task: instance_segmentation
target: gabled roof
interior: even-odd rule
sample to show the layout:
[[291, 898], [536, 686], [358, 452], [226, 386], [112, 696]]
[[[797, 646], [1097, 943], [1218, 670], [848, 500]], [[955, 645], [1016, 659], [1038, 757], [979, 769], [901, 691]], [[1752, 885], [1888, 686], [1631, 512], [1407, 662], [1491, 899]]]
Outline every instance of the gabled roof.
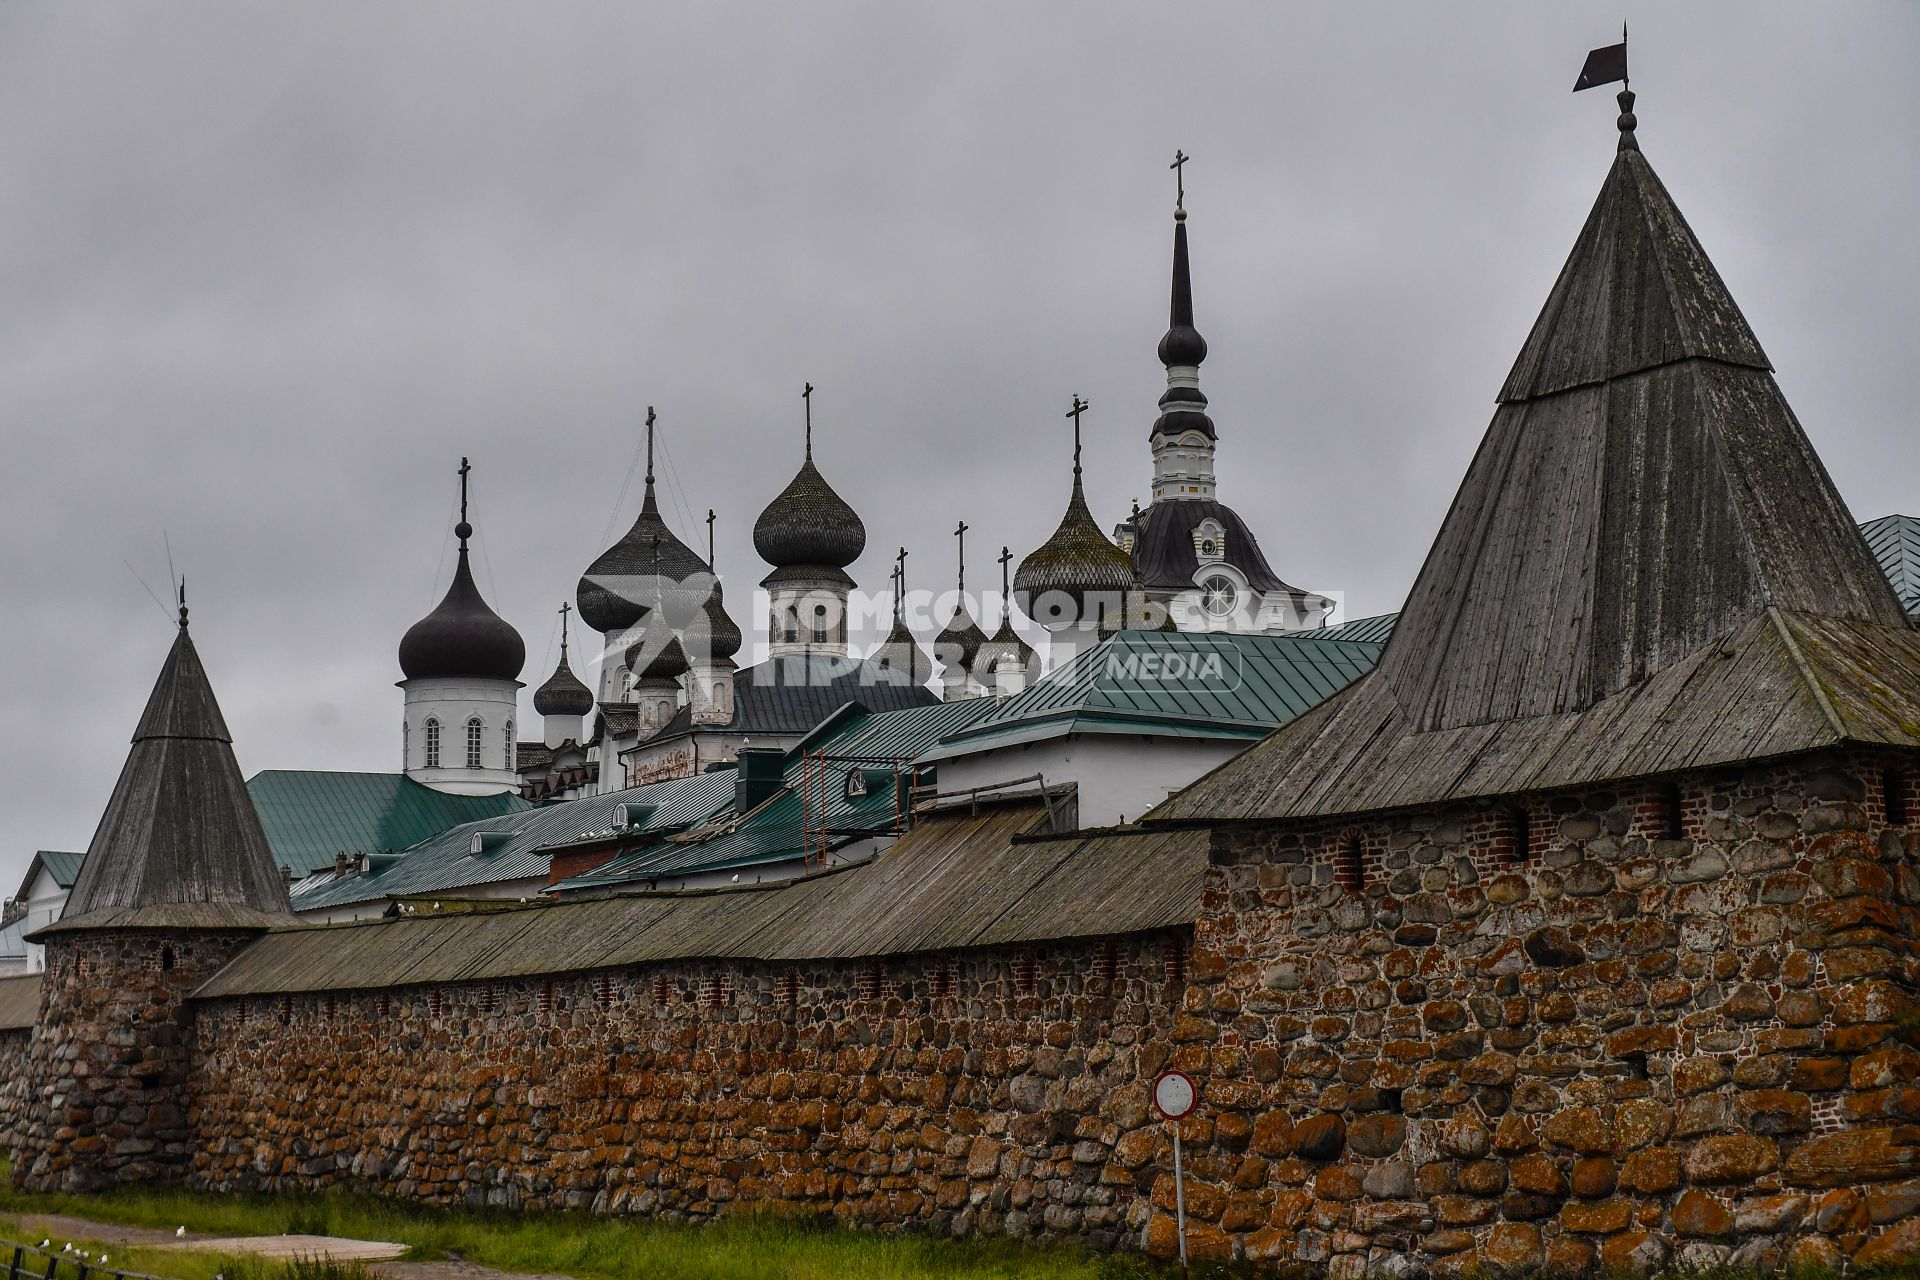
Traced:
[[85, 855], [79, 852], [41, 850], [35, 852], [23, 877], [17, 898], [23, 903], [29, 895], [40, 871], [44, 869], [58, 888], [70, 890], [76, 879]]
[[[871, 787], [865, 795], [848, 796], [845, 785], [848, 772], [891, 770], [893, 762], [913, 761], [941, 738], [993, 711], [991, 698], [973, 698], [877, 713], [855, 704], [844, 705], [785, 754], [781, 792], [749, 814], [717, 816], [710, 829], [665, 837], [552, 887], [555, 892], [571, 893], [669, 877], [794, 861], [804, 854], [803, 817], [837, 846], [864, 832], [891, 830], [898, 806], [889, 784]], [[804, 815], [801, 791], [809, 788]], [[818, 760], [809, 774], [808, 756]]]
[[1624, 147], [1501, 396], [1501, 403], [1373, 674], [1154, 811], [1162, 818], [1252, 818], [1352, 812], [1595, 782], [1788, 754], [1851, 740], [1920, 745], [1920, 641], [1783, 397], [1745, 321], [1643, 155]]
[[262, 927], [287, 918], [287, 896], [258, 816], [233, 757], [231, 738], [185, 624], [184, 608], [181, 627], [135, 732], [132, 748], [77, 876], [61, 919], [38, 933], [114, 927]]
[[1920, 613], [1920, 518], [1895, 514], [1871, 520], [1861, 526], [1861, 533], [1908, 614]]
[[255, 775], [247, 784], [277, 865], [290, 866], [297, 877], [332, 865], [337, 854], [378, 854], [398, 851], [460, 823], [529, 808], [528, 803], [512, 792], [486, 796], [453, 795], [425, 786], [402, 774], [296, 770], [265, 770]]
[[[731, 801], [735, 784], [732, 772], [663, 781], [602, 795], [534, 807], [521, 803], [499, 814], [449, 827], [405, 850], [371, 872], [319, 877], [296, 887], [292, 905], [301, 912], [410, 895], [439, 893], [516, 880], [544, 877], [549, 872], [551, 847], [612, 830], [614, 807], [623, 804], [648, 807], [648, 817], [635, 836], [703, 821]], [[476, 832], [495, 833], [508, 837], [477, 855], [470, 850]]]
[[1266, 635], [1124, 631], [1077, 655], [1072, 662], [1001, 704], [921, 757], [930, 762], [1071, 733], [1146, 734], [1173, 737], [1257, 738], [1300, 715], [1366, 673], [1381, 653], [1379, 645], [1327, 639], [1318, 631]]

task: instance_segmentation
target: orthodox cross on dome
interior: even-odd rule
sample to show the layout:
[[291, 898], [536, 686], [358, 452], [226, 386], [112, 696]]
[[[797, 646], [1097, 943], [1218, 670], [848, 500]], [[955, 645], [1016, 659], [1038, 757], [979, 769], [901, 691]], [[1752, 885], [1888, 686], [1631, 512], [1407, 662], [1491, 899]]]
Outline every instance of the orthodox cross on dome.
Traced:
[[957, 589], [963, 598], [965, 593], [964, 580], [964, 534], [969, 530], [969, 526], [963, 520], [958, 523], [955, 532], [958, 548], [957, 552], [958, 564]]
[[1010, 590], [1009, 567], [1012, 557], [1010, 547], [1003, 545], [1002, 554], [997, 558], [1002, 570], [1002, 587], [1001, 608], [1003, 623], [1008, 620], [1008, 611], [1010, 604]]
[[710, 508], [706, 516], [709, 548], [708, 565], [710, 572], [714, 572], [715, 547], [714, 534], [716, 515], [715, 510]]
[[1184, 201], [1183, 166], [1192, 159], [1182, 151], [1177, 148], [1175, 159], [1169, 167], [1176, 173], [1176, 190], [1177, 194], [1176, 207], [1176, 214], [1184, 214]]
[[649, 405], [645, 422], [647, 443], [647, 454], [646, 479], [647, 484], [652, 485], [655, 479], [654, 468], [654, 439], [656, 416], [654, 406]]
[[905, 586], [905, 564], [909, 551], [902, 545], [897, 552], [893, 574], [895, 583], [895, 613], [897, 619], [902, 615]]
[[564, 601], [559, 610], [561, 618], [561, 646], [562, 650], [561, 659], [563, 666], [566, 662], [568, 647], [568, 616], [574, 607], [569, 603]]
[[455, 530], [456, 535], [463, 549], [472, 531], [468, 518], [469, 475], [471, 470], [469, 459], [463, 455], [458, 473], [460, 488], [460, 518]]
[[811, 396], [814, 391], [814, 386], [809, 382], [804, 383], [803, 396], [805, 419], [805, 455], [809, 460], [811, 456]]
[[1090, 404], [1076, 393], [1073, 398], [1072, 407], [1066, 416], [1072, 419], [1074, 424], [1074, 471], [1077, 476], [1081, 470], [1081, 415], [1090, 408]]

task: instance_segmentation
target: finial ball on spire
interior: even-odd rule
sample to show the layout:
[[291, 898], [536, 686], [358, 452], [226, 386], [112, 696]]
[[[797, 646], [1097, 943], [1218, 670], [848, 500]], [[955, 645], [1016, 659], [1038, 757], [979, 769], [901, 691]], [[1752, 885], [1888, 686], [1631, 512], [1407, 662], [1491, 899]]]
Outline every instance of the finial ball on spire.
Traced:
[[454, 531], [457, 538], [464, 543], [473, 535], [473, 527], [469, 522], [462, 520], [456, 524]]

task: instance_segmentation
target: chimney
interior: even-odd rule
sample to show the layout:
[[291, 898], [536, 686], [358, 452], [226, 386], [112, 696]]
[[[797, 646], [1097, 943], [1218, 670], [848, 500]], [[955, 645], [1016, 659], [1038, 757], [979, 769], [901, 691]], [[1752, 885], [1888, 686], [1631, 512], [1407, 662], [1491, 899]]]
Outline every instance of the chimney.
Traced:
[[782, 749], [767, 747], [744, 747], [739, 750], [736, 782], [735, 815], [743, 815], [765, 801], [781, 789], [785, 753]]

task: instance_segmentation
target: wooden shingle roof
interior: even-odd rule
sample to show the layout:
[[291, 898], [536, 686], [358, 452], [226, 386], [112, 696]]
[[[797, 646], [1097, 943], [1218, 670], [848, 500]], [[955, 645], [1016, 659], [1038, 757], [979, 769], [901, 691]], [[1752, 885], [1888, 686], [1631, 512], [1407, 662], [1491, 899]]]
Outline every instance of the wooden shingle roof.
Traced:
[[91, 928], [162, 927], [253, 928], [289, 921], [286, 888], [276, 868], [262, 826], [233, 755], [230, 736], [184, 621], [134, 735], [132, 748], [79, 871], [61, 919], [34, 936]]
[[1500, 397], [1501, 402], [1375, 672], [1169, 802], [1153, 816], [1184, 819], [1269, 817], [1352, 812], [1593, 782], [1791, 753], [1851, 741], [1920, 746], [1920, 641], [1785, 400], [1744, 318], [1642, 153], [1623, 149]]

